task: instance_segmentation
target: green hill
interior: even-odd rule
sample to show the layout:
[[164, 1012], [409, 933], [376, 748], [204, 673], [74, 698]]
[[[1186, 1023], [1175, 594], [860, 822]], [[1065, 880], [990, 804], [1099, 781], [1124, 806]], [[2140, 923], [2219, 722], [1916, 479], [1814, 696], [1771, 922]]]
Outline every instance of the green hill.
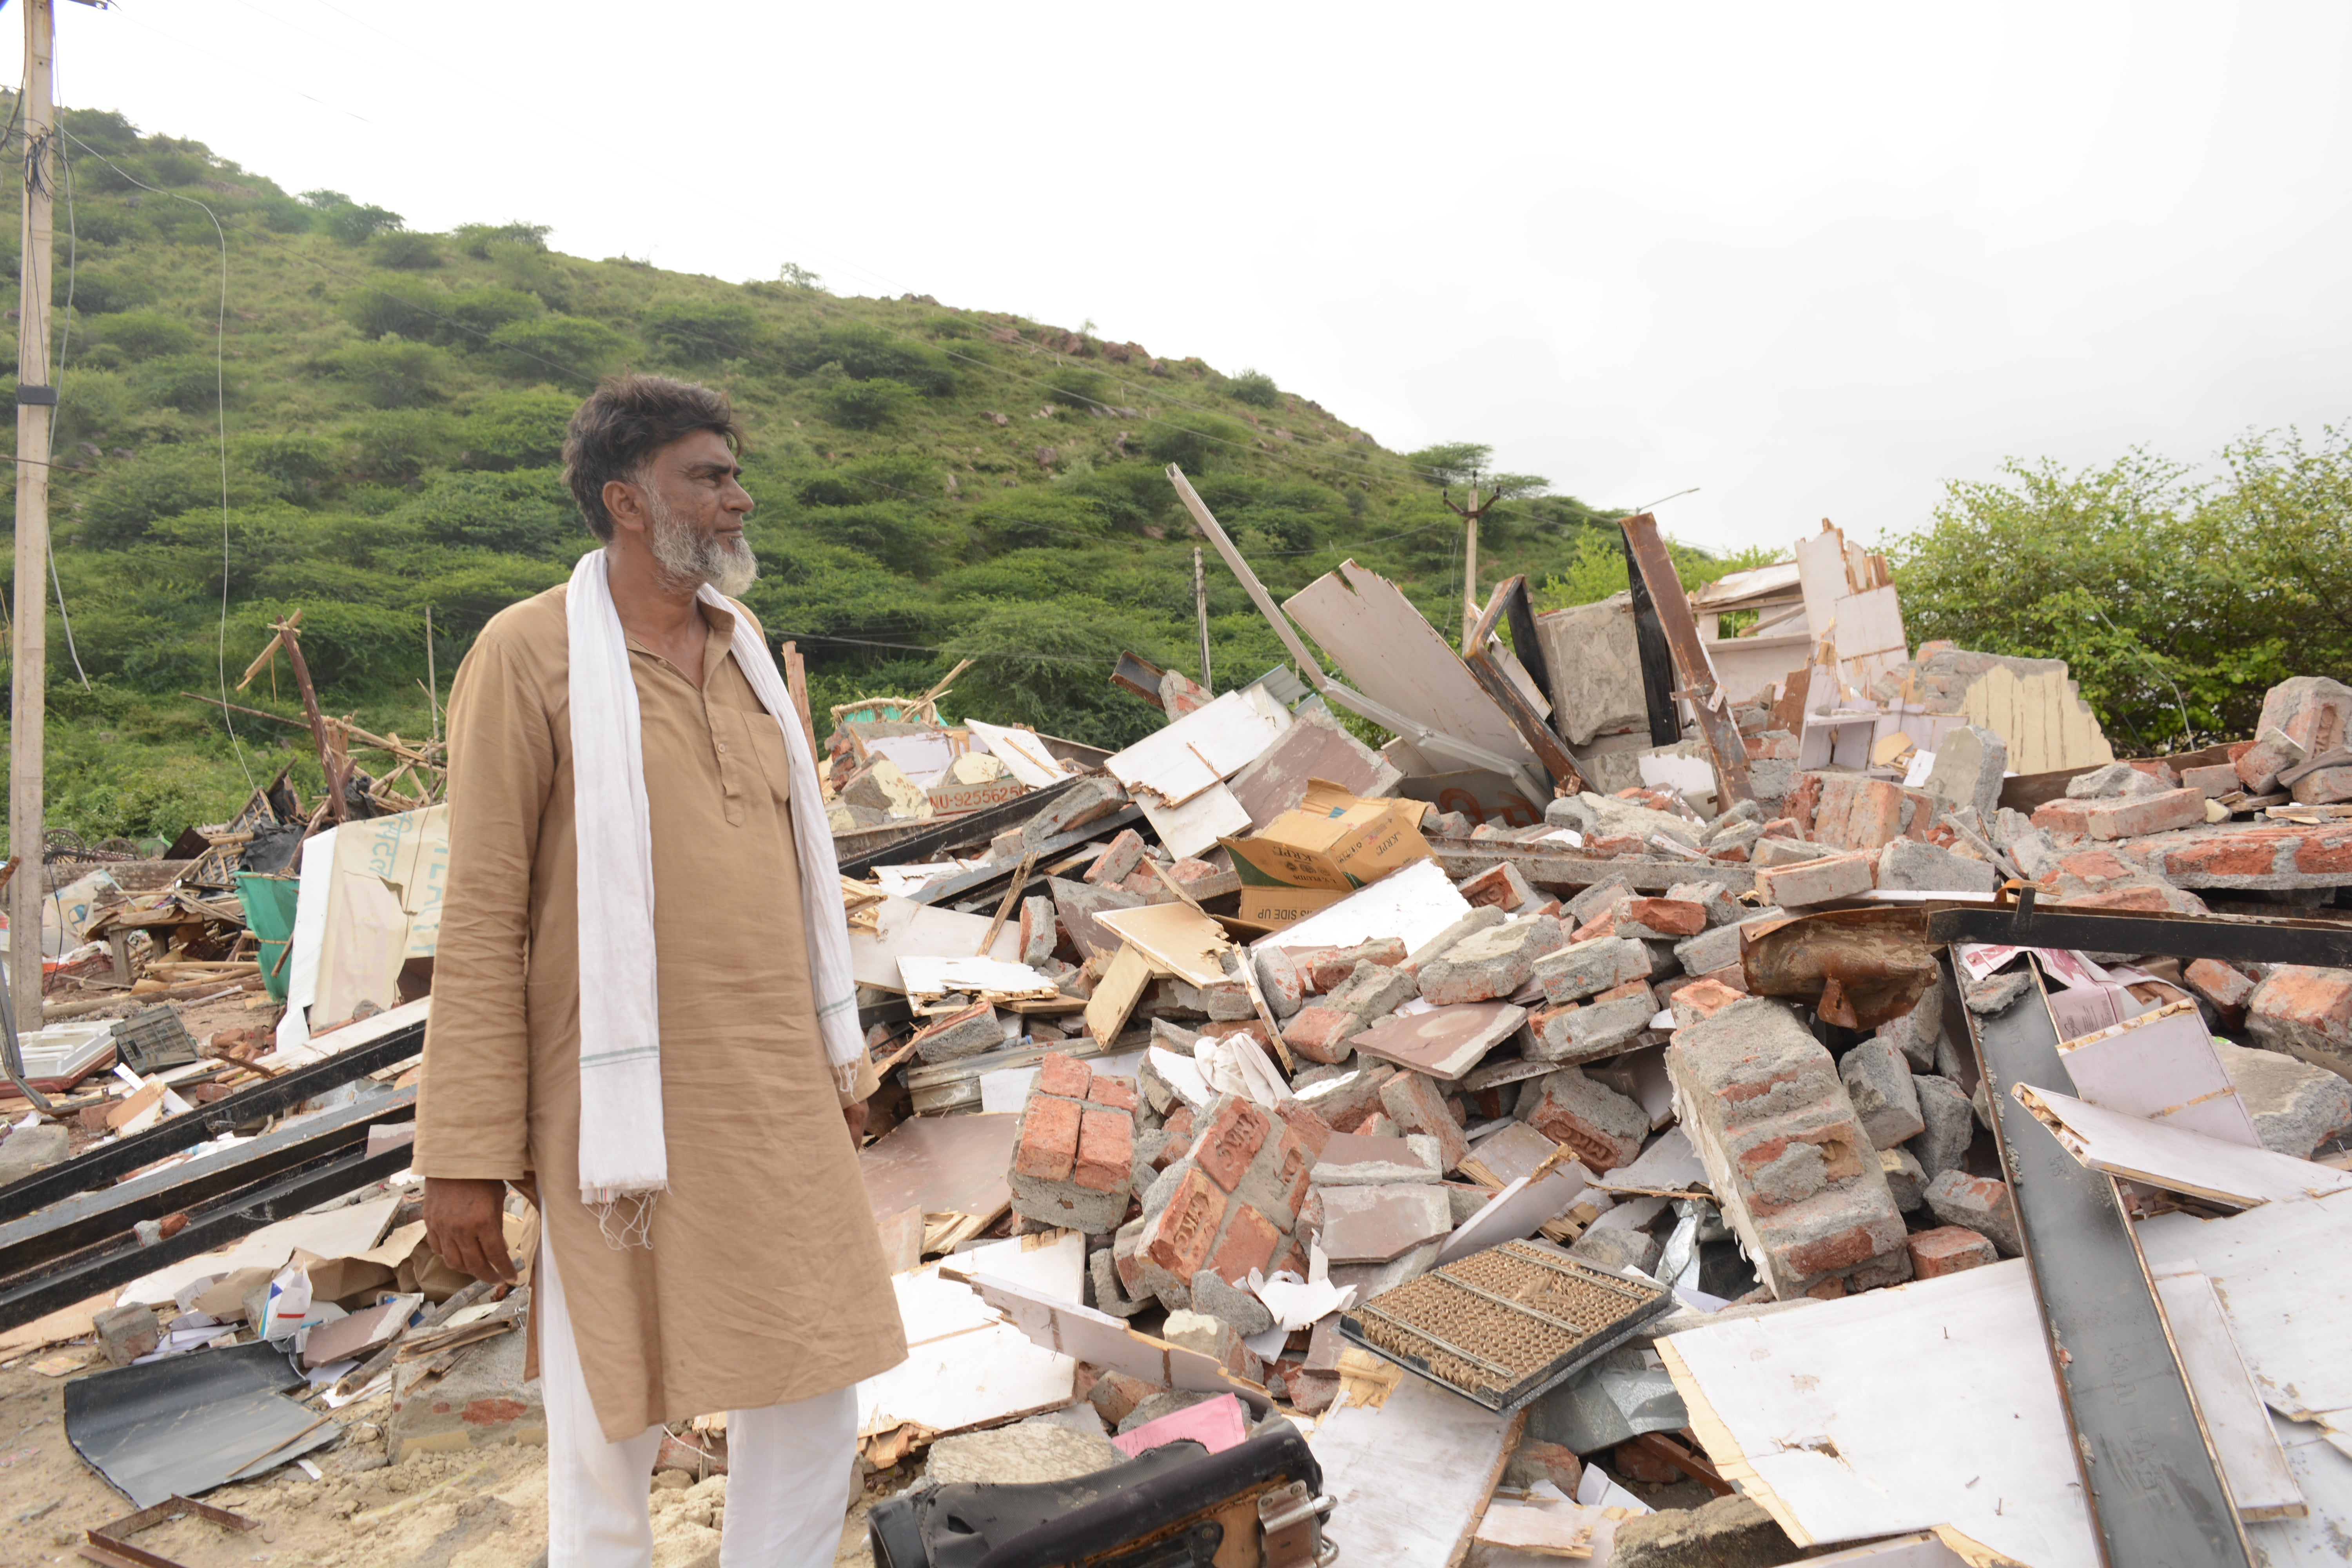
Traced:
[[[1351, 556], [1397, 578], [1442, 627], [1458, 621], [1460, 526], [1439, 499], [1485, 452], [1467, 445], [1400, 455], [1271, 377], [929, 298], [839, 298], [789, 265], [778, 281], [742, 284], [549, 251], [542, 228], [519, 222], [410, 233], [396, 215], [331, 191], [291, 195], [185, 139], [141, 134], [117, 113], [68, 115], [55, 289], [62, 360], [52, 516], [67, 623], [51, 611], [49, 822], [89, 836], [164, 834], [229, 812], [248, 784], [292, 758], [306, 791], [318, 787], [303, 731], [241, 718], [234, 745], [216, 711], [179, 694], [219, 692], [263, 647], [271, 617], [298, 607], [326, 707], [379, 732], [425, 733], [427, 610], [442, 689], [473, 635], [498, 608], [561, 581], [590, 541], [556, 467], [564, 420], [600, 374], [656, 370], [724, 386], [743, 417], [761, 580], [747, 597], [773, 636], [801, 640], [817, 711], [859, 693], [921, 690], [963, 657], [974, 659], [945, 709], [1115, 746], [1148, 731], [1157, 717], [1106, 680], [1121, 647], [1196, 674], [1189, 524], [1161, 469], [1178, 461], [1278, 595]], [[1609, 516], [1526, 478], [1482, 528], [1480, 582], [1613, 565]], [[1275, 638], [1212, 554], [1208, 574], [1215, 672], [1228, 683], [1282, 662]], [[290, 684], [238, 700], [296, 718]]]

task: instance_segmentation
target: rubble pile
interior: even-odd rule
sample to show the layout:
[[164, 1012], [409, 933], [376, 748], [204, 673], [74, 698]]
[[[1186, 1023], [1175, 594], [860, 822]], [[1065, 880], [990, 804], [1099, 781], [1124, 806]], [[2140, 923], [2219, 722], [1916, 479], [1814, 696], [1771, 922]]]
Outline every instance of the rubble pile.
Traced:
[[[879, 1473], [939, 1445], [934, 1489], [1105, 1473], [1188, 1439], [1214, 1454], [1303, 1434], [1336, 1540], [1362, 1563], [1780, 1563], [1827, 1548], [2064, 1568], [2116, 1557], [2127, 1520], [2187, 1508], [2224, 1561], [2303, 1561], [2352, 1525], [2351, 1395], [2330, 1336], [2352, 1298], [2352, 688], [2311, 677], [2273, 689], [2253, 738], [2176, 757], [2117, 760], [2058, 664], [1907, 646], [1885, 564], [1827, 529], [1782, 563], [1687, 595], [1643, 564], [1655, 524], [1627, 520], [1638, 595], [1540, 616], [1513, 578], [1455, 648], [1382, 580], [1350, 563], [1276, 606], [1179, 475], [1179, 491], [1308, 679], [1284, 668], [1223, 691], [1124, 655], [1110, 679], [1165, 721], [1119, 752], [938, 712], [946, 688], [835, 709], [824, 768], [866, 1043], [882, 1080], [860, 1157], [912, 1343], [909, 1363], [859, 1387], [861, 1453]], [[392, 1454], [513, 1435], [538, 1420], [510, 1330], [525, 1309], [433, 1278], [392, 1189], [324, 1277], [314, 1247], [155, 1292], [100, 1260], [123, 1305], [90, 1331], [121, 1359], [299, 1335], [346, 1353], [331, 1397], [386, 1379]], [[259, 1066], [288, 1112], [332, 1117], [371, 1181], [396, 1177], [408, 1035], [430, 997], [321, 995], [310, 972]], [[2120, 1420], [2109, 1379], [2131, 1366], [2188, 1426]], [[687, 1429], [671, 1468], [724, 1470], [724, 1431]], [[2094, 1323], [2065, 1317], [2087, 1296], [2125, 1306]], [[188, 1141], [171, 1155], [218, 1162], [237, 1149]]]

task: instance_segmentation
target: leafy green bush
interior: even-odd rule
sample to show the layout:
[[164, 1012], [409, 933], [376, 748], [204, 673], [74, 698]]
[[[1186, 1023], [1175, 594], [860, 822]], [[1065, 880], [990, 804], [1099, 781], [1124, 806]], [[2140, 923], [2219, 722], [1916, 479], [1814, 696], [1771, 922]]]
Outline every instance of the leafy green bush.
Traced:
[[244, 437], [232, 447], [239, 463], [268, 481], [281, 498], [300, 506], [320, 500], [332, 489], [341, 470], [341, 454], [335, 443], [320, 437], [297, 432]]
[[368, 401], [381, 409], [404, 408], [437, 399], [446, 374], [446, 353], [429, 343], [410, 342], [394, 333], [374, 341], [347, 345], [335, 355], [332, 362], [338, 373], [352, 383]]
[[68, 282], [72, 284], [72, 302], [78, 310], [87, 315], [121, 313], [154, 304], [161, 296], [152, 280], [128, 270], [119, 271], [110, 267], [82, 266], [69, 278], [64, 268], [58, 268], [52, 283], [52, 304], [61, 307], [66, 303]]
[[481, 352], [495, 367], [506, 374], [569, 384], [576, 378], [585, 395], [586, 384], [610, 372], [621, 358], [628, 340], [602, 322], [565, 314], [508, 321], [492, 331]]
[[139, 366], [131, 374], [131, 384], [141, 395], [154, 403], [190, 414], [215, 409], [224, 398], [235, 402], [237, 387], [212, 354], [170, 354]]
[[1097, 373], [1073, 366], [1055, 366], [1045, 379], [1047, 384], [1040, 390], [1045, 401], [1062, 404], [1087, 412], [1109, 406], [1117, 398], [1116, 389], [1108, 378]]
[[396, 269], [422, 270], [440, 268], [445, 263], [440, 243], [436, 236], [403, 230], [380, 235], [373, 246], [373, 257], [377, 265]]
[[1259, 408], [1273, 408], [1278, 405], [1280, 397], [1279, 389], [1271, 376], [1254, 369], [1245, 369], [1227, 384], [1226, 391], [1238, 401]]
[[840, 380], [820, 391], [816, 399], [820, 412], [832, 423], [850, 429], [873, 431], [901, 415], [920, 395], [914, 388], [894, 379], [877, 378], [870, 380]]
[[434, 543], [535, 556], [563, 554], [586, 528], [558, 471], [550, 468], [496, 473], [471, 471], [437, 474], [411, 502], [388, 516], [390, 523], [416, 526]]
[[193, 329], [179, 320], [157, 311], [141, 310], [92, 318], [83, 324], [97, 342], [117, 349], [129, 360], [142, 360], [194, 352], [198, 341]]
[[917, 507], [900, 502], [885, 502], [827, 508], [812, 511], [800, 521], [800, 527], [827, 541], [852, 548], [875, 558], [897, 573], [928, 576], [928, 557], [936, 531]]
[[141, 137], [136, 126], [117, 110], [69, 109], [59, 112], [59, 122], [70, 136], [67, 154], [85, 149], [101, 154], [130, 153], [137, 149]]
[[353, 447], [354, 470], [359, 478], [396, 485], [411, 484], [428, 469], [447, 460], [457, 450], [454, 424], [446, 415], [435, 410], [404, 409], [384, 411], [356, 421], [342, 432]]
[[[79, 490], [80, 525], [73, 531], [87, 542], [101, 548], [120, 547], [143, 537], [157, 521], [198, 509], [220, 505], [224, 485], [216, 449], [205, 445], [154, 447], [133, 459], [106, 464], [93, 482]], [[234, 507], [249, 505], [265, 499], [268, 485], [251, 471], [233, 465], [228, 475], [229, 501]]]
[[365, 285], [346, 295], [341, 303], [341, 313], [370, 339], [394, 334], [414, 341], [428, 341], [446, 328], [447, 293], [422, 280], [411, 278], [394, 278]]
[[458, 290], [451, 296], [445, 313], [450, 318], [436, 341], [469, 349], [489, 341], [501, 328], [543, 316], [547, 308], [534, 294], [498, 285], [483, 285]]
[[864, 323], [852, 323], [794, 335], [784, 342], [779, 358], [787, 373], [798, 377], [817, 374], [826, 364], [838, 364], [843, 374], [859, 380], [889, 379], [934, 395], [952, 392], [956, 381], [951, 361], [940, 352]]
[[301, 199], [317, 213], [316, 225], [346, 245], [359, 246], [379, 235], [402, 227], [403, 216], [380, 206], [360, 204], [342, 193], [321, 189], [302, 193]]
[[723, 360], [747, 358], [759, 348], [764, 333], [758, 311], [740, 302], [678, 299], [656, 303], [646, 310], [643, 321], [647, 335], [665, 353], [691, 365], [712, 365]]
[[543, 390], [492, 393], [476, 401], [460, 426], [468, 467], [493, 469], [551, 466], [560, 461], [566, 426], [583, 399], [568, 394]]
[[83, 441], [97, 443], [120, 432], [127, 432], [146, 403], [122, 374], [89, 369], [85, 365], [68, 369], [60, 384], [55, 437], [60, 449]]
[[1110, 533], [1110, 521], [1100, 502], [1090, 497], [1056, 489], [1024, 487], [989, 497], [974, 505], [970, 521], [975, 537], [994, 552], [1036, 547], [1078, 548]]
[[1155, 464], [1176, 464], [1190, 473], [1211, 469], [1237, 449], [1248, 446], [1249, 437], [1242, 427], [1222, 419], [1188, 411], [1180, 411], [1153, 424], [1144, 447]]
[[548, 226], [512, 222], [501, 225], [476, 224], [460, 225], [455, 234], [466, 254], [477, 259], [488, 260], [492, 258], [494, 246], [504, 244], [541, 251], [546, 250], [546, 240], [552, 229]]

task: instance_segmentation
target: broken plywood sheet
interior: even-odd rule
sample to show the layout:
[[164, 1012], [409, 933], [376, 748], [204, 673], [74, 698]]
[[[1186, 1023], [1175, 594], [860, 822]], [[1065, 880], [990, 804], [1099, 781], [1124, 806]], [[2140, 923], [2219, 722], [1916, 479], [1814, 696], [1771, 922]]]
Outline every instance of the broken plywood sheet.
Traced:
[[1327, 713], [1310, 710], [1298, 716], [1293, 726], [1229, 781], [1228, 788], [1249, 819], [1249, 831], [1260, 831], [1281, 812], [1297, 806], [1311, 779], [1323, 779], [1362, 799], [1393, 795], [1403, 775], [1384, 756], [1361, 743]]
[[1238, 833], [1248, 824], [1248, 815], [1225, 784], [1218, 781], [1179, 805], [1165, 805], [1150, 792], [1140, 792], [1133, 797], [1161, 845], [1179, 858], [1201, 855], [1213, 846], [1220, 837]]
[[1291, 951], [1318, 947], [1340, 948], [1388, 937], [1401, 939], [1409, 952], [1421, 947], [1470, 911], [1470, 906], [1435, 860], [1423, 859], [1404, 867], [1254, 944], [1260, 947], [1271, 942]]
[[[964, 1283], [941, 1277], [940, 1264], [892, 1277], [910, 1353], [898, 1367], [857, 1384], [859, 1436], [871, 1436], [910, 1424], [940, 1435], [1061, 1407], [1074, 1397], [1076, 1360], [1038, 1345], [1014, 1327], [1001, 1321]], [[998, 1277], [1016, 1281], [1042, 1299], [1075, 1306], [1081, 1298], [1086, 1252], [1083, 1235], [1066, 1231], [993, 1243], [958, 1257], [960, 1266], [988, 1268]]]
[[1717, 1468], [1769, 1512], [1799, 1545], [1836, 1543], [1948, 1525], [2018, 1563], [2039, 1568], [2097, 1568], [2099, 1558], [2026, 1264], [2017, 1259], [1763, 1318], [1710, 1325], [1659, 1340], [1656, 1347], [1692, 1416], [1692, 1425]]
[[2227, 1206], [2248, 1209], [2263, 1204], [2304, 1200], [2329, 1193], [2352, 1191], [2352, 1174], [2325, 1165], [2130, 1116], [2024, 1083], [2011, 1089], [2017, 1100], [2055, 1131], [2060, 1145], [2089, 1169]]
[[1125, 942], [1150, 960], [1156, 968], [1198, 987], [1221, 984], [1228, 978], [1221, 958], [1234, 947], [1222, 926], [1190, 903], [1167, 903], [1129, 909], [1102, 910], [1095, 916], [1098, 924], [1117, 933]]
[[1475, 1143], [1459, 1167], [1461, 1173], [1483, 1184], [1502, 1188], [1533, 1173], [1559, 1150], [1559, 1144], [1524, 1121], [1514, 1121]]
[[[854, 978], [858, 984], [894, 993], [903, 990], [900, 962], [904, 957], [974, 956], [992, 923], [989, 917], [965, 914], [887, 896], [875, 907], [876, 929], [870, 932], [854, 928], [848, 934]], [[1011, 963], [1019, 958], [1018, 923], [1007, 921], [985, 956]]]
[[1270, 1409], [1268, 1395], [1261, 1386], [1229, 1374], [1214, 1358], [1130, 1331], [1123, 1321], [1082, 1304], [1074, 1295], [1066, 1299], [1005, 1274], [975, 1268], [967, 1279], [971, 1295], [1037, 1346], [1167, 1388], [1235, 1394], [1257, 1412]]
[[2310, 1510], [2305, 1518], [2264, 1521], [2245, 1526], [2246, 1536], [2268, 1568], [2344, 1568], [2347, 1521], [2352, 1521], [2352, 1459], [2331, 1446], [2322, 1427], [2289, 1420], [2273, 1412], [2271, 1418], [2273, 1434], [2282, 1445], [2290, 1470]]
[[1055, 980], [1027, 965], [992, 958], [908, 955], [898, 960], [904, 993], [913, 998], [939, 997], [954, 992], [1023, 999], [1051, 999], [1061, 994]]
[[928, 1214], [951, 1213], [977, 1216], [983, 1226], [1008, 1209], [1011, 1196], [1004, 1178], [1012, 1161], [1020, 1120], [1016, 1114], [982, 1114], [949, 1117], [916, 1116], [900, 1121], [888, 1133], [859, 1151], [859, 1169], [877, 1222], [912, 1207]]
[[1148, 790], [1168, 806], [1178, 806], [1229, 777], [1260, 756], [1293, 723], [1288, 710], [1260, 687], [1228, 693], [1108, 758], [1104, 768], [1132, 794]]
[[1083, 1010], [1086, 1026], [1090, 1037], [1107, 1050], [1117, 1039], [1143, 993], [1154, 977], [1151, 963], [1131, 944], [1122, 944]]
[[1356, 1050], [1448, 1081], [1459, 1079], [1519, 1028], [1527, 1017], [1526, 1009], [1507, 1002], [1488, 1001], [1436, 1007], [1414, 1014], [1396, 1016], [1349, 1039], [1348, 1044]]
[[1455, 652], [1391, 581], [1349, 560], [1283, 603], [1283, 609], [1308, 633], [1360, 691], [1379, 703], [1439, 731], [1538, 770], [1537, 758], [1500, 707], [1489, 697]]
[[2024, 680], [2002, 665], [1994, 665], [1969, 687], [1960, 709], [1970, 722], [1999, 732], [2009, 747], [2009, 769], [2015, 773], [2032, 773], [2101, 765], [2115, 761], [2113, 750], [2089, 707], [2062, 668], [2040, 672]]
[[[2243, 1102], [2221, 1062], [2196, 1002], [2183, 1000], [2059, 1043], [2058, 1051], [2080, 1099], [2095, 1106], [2179, 1130], [2200, 1133], [2250, 1148], [2262, 1145]], [[2107, 993], [2130, 1005], [2129, 993]]]
[[967, 720], [965, 725], [992, 755], [997, 756], [1015, 780], [1033, 788], [1044, 787], [1071, 776], [1071, 770], [1049, 751], [1045, 741], [1033, 731], [992, 725], [977, 720]]
[[1420, 1377], [1403, 1377], [1379, 1405], [1340, 1403], [1326, 1413], [1308, 1441], [1323, 1473], [1324, 1491], [1337, 1500], [1332, 1517], [1347, 1521], [1346, 1549], [1350, 1562], [1382, 1564], [1382, 1568], [1453, 1568], [1490, 1502], [1508, 1453], [1517, 1446], [1524, 1415], [1502, 1416]]
[[1609, 1172], [1595, 1179], [1594, 1185], [1613, 1195], [1709, 1196], [1712, 1191], [1705, 1167], [1684, 1129], [1676, 1125], [1662, 1133], [1630, 1164]]

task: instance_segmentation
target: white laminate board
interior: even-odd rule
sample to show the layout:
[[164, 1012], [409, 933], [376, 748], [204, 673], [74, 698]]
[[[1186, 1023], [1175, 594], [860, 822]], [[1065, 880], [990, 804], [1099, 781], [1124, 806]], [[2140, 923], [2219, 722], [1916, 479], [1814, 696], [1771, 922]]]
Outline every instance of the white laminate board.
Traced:
[[1295, 722], [1287, 710], [1261, 687], [1229, 692], [1108, 758], [1104, 769], [1131, 792], [1142, 790], [1156, 794], [1166, 805], [1179, 805], [1223, 781], [1260, 755]]
[[2221, 1062], [2196, 1003], [2183, 1000], [2061, 1043], [2058, 1048], [2080, 1100], [2109, 1110], [2206, 1134], [2252, 1148], [2263, 1146], [2245, 1106]]
[[1157, 796], [1146, 790], [1132, 796], [1143, 812], [1155, 837], [1171, 855], [1181, 858], [1203, 854], [1223, 837], [1243, 833], [1249, 826], [1248, 813], [1225, 784], [1217, 780], [1176, 806], [1160, 804]]
[[1323, 1471], [1323, 1491], [1337, 1500], [1332, 1517], [1349, 1561], [1389, 1568], [1451, 1568], [1484, 1513], [1521, 1425], [1519, 1418], [1501, 1416], [1423, 1378], [1406, 1375], [1380, 1405], [1336, 1405], [1325, 1415], [1308, 1442]]
[[1042, 739], [1033, 731], [992, 725], [977, 720], [965, 720], [965, 725], [983, 744], [985, 751], [1000, 759], [1015, 780], [1033, 788], [1046, 786], [1071, 776], [1069, 768], [1052, 754]]
[[2086, 1167], [2112, 1175], [2240, 1208], [2277, 1202], [2295, 1202], [2327, 1193], [2352, 1190], [2352, 1174], [2308, 1161], [2117, 1112], [2061, 1094], [2023, 1084], [2013, 1086], [2013, 1096], [2045, 1122], [2053, 1122], [2059, 1143]]
[[2202, 1274], [2182, 1265], [2178, 1272], [2158, 1273], [2151, 1280], [2179, 1359], [2194, 1388], [2198, 1408], [2242, 1521], [2302, 1516], [2306, 1505], [2272, 1426], [2269, 1414], [2237, 1351], [2211, 1282]]
[[1274, 944], [1292, 951], [1313, 947], [1346, 947], [1390, 936], [1402, 940], [1410, 953], [1470, 912], [1471, 906], [1433, 858], [1412, 863], [1253, 944], [1253, 948]]
[[1283, 606], [1364, 695], [1436, 731], [1535, 767], [1535, 755], [1499, 706], [1486, 692], [1454, 650], [1391, 582], [1349, 560], [1285, 601]]
[[[877, 929], [871, 932], [853, 928], [848, 934], [854, 978], [858, 984], [894, 993], [903, 992], [899, 960], [908, 957], [973, 957], [991, 923], [991, 917], [931, 907], [897, 897], [887, 897], [875, 907]], [[1008, 921], [986, 956], [1009, 963], [1018, 959], [1019, 922]]]
[[2139, 1222], [2134, 1228], [2150, 1269], [2191, 1263], [2214, 1282], [2240, 1355], [2272, 1408], [2298, 1421], [2352, 1408], [2352, 1192], [2337, 1192], [2319, 1198], [2270, 1204], [2225, 1219], [2201, 1221], [2178, 1211]]
[[2283, 1446], [2288, 1466], [2310, 1510], [2306, 1517], [2247, 1524], [2244, 1531], [2263, 1568], [2343, 1568], [2347, 1557], [2347, 1541], [2352, 1538], [2352, 1460], [2329, 1444], [2321, 1428], [2272, 1415], [2273, 1434]]
[[1751, 1491], [1801, 1545], [1856, 1541], [1948, 1525], [2032, 1568], [2096, 1568], [2099, 1554], [2081, 1494], [2070, 1438], [2024, 1260], [2020, 1258], [1769, 1317], [1710, 1325], [1660, 1340], [1659, 1348], [1710, 1455], [1728, 1477], [1756, 1478]]
[[[1073, 1397], [1076, 1359], [1040, 1346], [998, 1314], [966, 1284], [940, 1278], [940, 1262], [892, 1277], [909, 1351], [908, 1361], [857, 1385], [859, 1433], [886, 1432], [908, 1421], [943, 1434], [1067, 1405]], [[1075, 1231], [1046, 1237], [1023, 1237], [989, 1245], [953, 1259], [959, 1267], [998, 1270], [1040, 1299], [1076, 1305], [1082, 1298], [1086, 1238]]]

